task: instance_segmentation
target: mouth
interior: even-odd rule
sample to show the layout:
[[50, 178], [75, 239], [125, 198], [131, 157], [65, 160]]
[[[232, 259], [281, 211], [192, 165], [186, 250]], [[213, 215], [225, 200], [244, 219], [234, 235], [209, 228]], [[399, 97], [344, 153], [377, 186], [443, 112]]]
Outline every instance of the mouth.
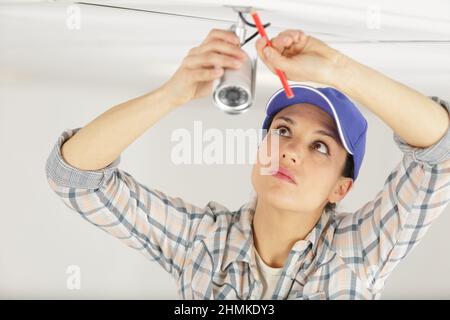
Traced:
[[294, 177], [293, 176], [288, 170], [281, 168], [279, 170], [274, 172], [272, 175], [274, 177], [288, 182], [293, 184], [297, 184]]

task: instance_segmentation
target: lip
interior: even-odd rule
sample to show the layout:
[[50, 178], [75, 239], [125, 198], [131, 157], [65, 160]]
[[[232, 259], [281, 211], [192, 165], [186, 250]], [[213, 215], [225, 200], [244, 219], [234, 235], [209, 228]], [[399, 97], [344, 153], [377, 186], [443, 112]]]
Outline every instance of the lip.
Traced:
[[297, 183], [294, 176], [288, 169], [280, 167], [277, 171], [273, 172], [273, 176], [283, 180], [285, 180], [291, 183], [296, 184], [298, 184]]

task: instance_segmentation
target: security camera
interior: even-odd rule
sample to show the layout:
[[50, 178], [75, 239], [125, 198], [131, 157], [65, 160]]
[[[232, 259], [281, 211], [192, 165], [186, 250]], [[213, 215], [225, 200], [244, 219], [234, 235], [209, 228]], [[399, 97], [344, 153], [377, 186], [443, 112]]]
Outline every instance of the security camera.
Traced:
[[[256, 67], [257, 59], [251, 59], [249, 55], [244, 51], [246, 55], [246, 58], [239, 69], [230, 69], [226, 68], [222, 77], [214, 81], [213, 86], [213, 100], [216, 106], [228, 114], [239, 114], [248, 110], [254, 102], [255, 92]], [[246, 31], [246, 27], [242, 18], [241, 9], [233, 8], [239, 13], [237, 23], [232, 25], [230, 28], [239, 37], [241, 48], [245, 43]]]

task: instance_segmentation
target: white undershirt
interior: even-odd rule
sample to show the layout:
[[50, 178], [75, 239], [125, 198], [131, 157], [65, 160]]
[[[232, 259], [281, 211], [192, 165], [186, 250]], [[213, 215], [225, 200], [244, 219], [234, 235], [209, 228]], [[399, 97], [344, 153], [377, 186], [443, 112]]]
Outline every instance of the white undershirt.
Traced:
[[279, 278], [280, 278], [283, 268], [284, 267], [276, 268], [271, 267], [264, 263], [262, 259], [255, 248], [256, 263], [257, 267], [263, 286], [263, 291], [261, 299], [266, 300], [271, 298], [274, 291]]

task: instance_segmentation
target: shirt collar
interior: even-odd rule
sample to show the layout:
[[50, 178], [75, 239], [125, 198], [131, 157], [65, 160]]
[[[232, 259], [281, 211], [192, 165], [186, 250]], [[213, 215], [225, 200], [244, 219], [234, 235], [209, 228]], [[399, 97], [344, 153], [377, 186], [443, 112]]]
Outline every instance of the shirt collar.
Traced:
[[249, 201], [243, 205], [235, 212], [232, 213], [237, 217], [234, 223], [230, 226], [228, 239], [224, 253], [222, 268], [225, 269], [230, 263], [239, 262], [245, 262], [250, 265], [252, 263], [253, 235], [252, 223], [257, 201], [256, 193], [252, 192]]
[[[255, 257], [253, 253], [253, 233], [252, 224], [257, 202], [257, 196], [255, 192], [252, 192], [249, 201], [237, 210], [239, 217], [235, 225], [230, 228], [229, 238], [231, 243], [226, 245], [233, 247], [225, 249], [224, 266], [225, 269], [231, 262], [245, 262], [249, 264], [255, 264]], [[290, 273], [294, 272], [295, 265], [298, 265], [298, 260], [303, 253], [307, 253], [309, 247], [313, 256], [315, 256], [319, 247], [319, 243], [325, 241], [325, 244], [329, 246], [332, 240], [332, 233], [326, 232], [331, 221], [331, 214], [328, 210], [324, 210], [316, 224], [304, 240], [297, 241], [292, 248], [288, 258], [290, 266]]]

